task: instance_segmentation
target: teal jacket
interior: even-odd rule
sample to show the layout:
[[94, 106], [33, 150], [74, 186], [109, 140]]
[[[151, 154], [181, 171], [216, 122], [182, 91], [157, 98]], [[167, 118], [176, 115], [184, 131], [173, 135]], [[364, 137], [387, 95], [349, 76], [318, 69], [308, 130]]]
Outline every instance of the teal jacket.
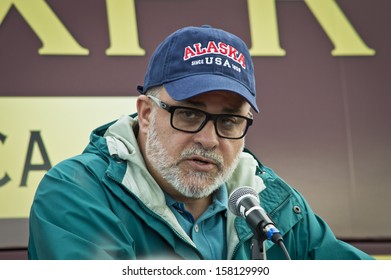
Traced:
[[[146, 169], [133, 131], [138, 121], [131, 117], [124, 117], [119, 120], [96, 129], [92, 132], [89, 144], [81, 155], [63, 161], [48, 171], [38, 187], [30, 213], [30, 232], [28, 253], [29, 259], [203, 259], [201, 255], [192, 241], [181, 228], [174, 215], [166, 205], [163, 193]], [[248, 151], [244, 150], [239, 164], [227, 186], [229, 193], [237, 186], [250, 186], [259, 192], [262, 207], [268, 212], [283, 235], [285, 245], [292, 259], [372, 259], [367, 254], [337, 239], [324, 221], [315, 214], [300, 193], [288, 185], [271, 170], [263, 165]], [[251, 240], [253, 235], [243, 218], [235, 216], [228, 211], [227, 216], [227, 259], [251, 259]], [[266, 259], [285, 259], [282, 249], [270, 241], [265, 241]]]

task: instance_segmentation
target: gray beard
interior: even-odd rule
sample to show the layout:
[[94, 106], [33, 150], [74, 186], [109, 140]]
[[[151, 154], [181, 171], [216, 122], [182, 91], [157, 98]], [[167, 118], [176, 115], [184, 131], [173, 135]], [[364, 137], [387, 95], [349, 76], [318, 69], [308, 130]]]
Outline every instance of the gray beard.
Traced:
[[[168, 152], [164, 146], [159, 140], [156, 130], [156, 114], [153, 112], [151, 116], [151, 121], [148, 135], [146, 141], [146, 154], [150, 163], [157, 172], [177, 191], [182, 195], [189, 198], [201, 198], [209, 196], [231, 177], [239, 161], [240, 154], [242, 150], [241, 148], [230, 166], [225, 167], [222, 156], [218, 154], [213, 150], [205, 150], [202, 146], [198, 145], [183, 150], [178, 160], [168, 155]], [[199, 155], [206, 158], [211, 159], [217, 164], [218, 172], [217, 176], [204, 172], [199, 172], [192, 170], [185, 171], [180, 168], [179, 163], [192, 155]]]

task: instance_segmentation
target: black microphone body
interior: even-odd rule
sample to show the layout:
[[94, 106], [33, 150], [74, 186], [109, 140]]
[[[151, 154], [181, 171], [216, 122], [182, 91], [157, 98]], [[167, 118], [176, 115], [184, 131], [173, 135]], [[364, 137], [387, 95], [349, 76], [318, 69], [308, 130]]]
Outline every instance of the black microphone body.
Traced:
[[263, 236], [267, 239], [272, 241], [277, 244], [279, 241], [283, 241], [282, 235], [264, 209], [260, 206], [260, 202], [257, 194], [253, 188], [247, 187], [241, 187], [234, 190], [231, 194], [229, 198], [229, 208], [231, 212], [237, 216], [242, 216], [246, 221], [248, 225], [256, 236]]

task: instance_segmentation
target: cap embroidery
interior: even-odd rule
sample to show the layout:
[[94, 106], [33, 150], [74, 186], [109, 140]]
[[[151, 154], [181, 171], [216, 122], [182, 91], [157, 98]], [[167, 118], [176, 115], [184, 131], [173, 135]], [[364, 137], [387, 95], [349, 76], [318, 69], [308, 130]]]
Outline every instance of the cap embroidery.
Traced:
[[208, 54], [218, 54], [223, 55], [233, 60], [241, 65], [243, 69], [246, 69], [246, 63], [244, 55], [237, 50], [237, 49], [232, 46], [222, 42], [217, 43], [213, 41], [209, 41], [206, 47], [202, 47], [202, 44], [200, 43], [193, 44], [193, 46], [187, 46], [184, 51], [184, 55], [183, 60], [185, 61], [191, 58], [200, 56]]

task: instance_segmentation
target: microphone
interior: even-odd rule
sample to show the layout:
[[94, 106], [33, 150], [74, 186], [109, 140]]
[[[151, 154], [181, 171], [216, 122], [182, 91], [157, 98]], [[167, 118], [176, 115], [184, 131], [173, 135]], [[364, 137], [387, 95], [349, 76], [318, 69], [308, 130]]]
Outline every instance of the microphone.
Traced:
[[243, 217], [255, 235], [259, 236], [263, 236], [269, 240], [277, 244], [283, 242], [282, 236], [280, 232], [276, 227], [273, 222], [264, 209], [260, 206], [260, 202], [257, 194], [255, 190], [247, 186], [243, 186], [236, 189], [230, 194], [229, 201], [229, 209], [234, 215]]

